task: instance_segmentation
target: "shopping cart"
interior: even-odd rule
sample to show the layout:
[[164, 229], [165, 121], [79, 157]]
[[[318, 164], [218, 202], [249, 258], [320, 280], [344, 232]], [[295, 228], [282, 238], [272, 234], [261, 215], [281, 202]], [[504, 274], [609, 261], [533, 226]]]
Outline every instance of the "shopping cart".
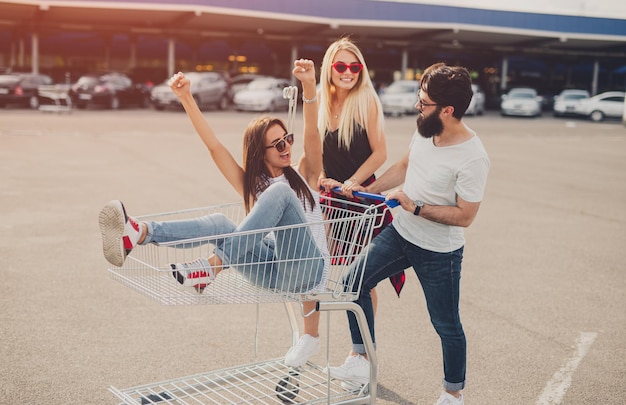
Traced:
[[[326, 203], [321, 206], [324, 219], [320, 222], [233, 233], [136, 247], [121, 268], [111, 266], [109, 270], [113, 278], [130, 288], [165, 305], [242, 304], [285, 303], [295, 345], [299, 334], [296, 315], [291, 302], [318, 301], [317, 311], [349, 310], [356, 314], [365, 338], [369, 337], [366, 321], [360, 307], [352, 302], [358, 297], [362, 280], [362, 269], [368, 260], [363, 248], [370, 242], [374, 228], [382, 222], [380, 206], [366, 205], [325, 197]], [[309, 362], [303, 367], [295, 369], [285, 366], [281, 359], [259, 362], [238, 367], [149, 385], [120, 390], [111, 386], [110, 390], [127, 404], [174, 403], [178, 404], [195, 403], [323, 403], [331, 400], [336, 403], [373, 403], [375, 398], [376, 359], [371, 340], [365, 339], [373, 373], [370, 386], [346, 391], [339, 382], [330, 380], [321, 367]], [[269, 259], [251, 255], [249, 260], [224, 270], [199, 294], [197, 290], [180, 285], [173, 276], [170, 263], [184, 262], [211, 255], [216, 246], [224, 246], [227, 240], [237, 239], [238, 243], [230, 246], [252, 245], [262, 238], [270, 237], [288, 242], [303, 239], [304, 234], [314, 233], [316, 228], [325, 233], [330, 257], [325, 258], [333, 263], [316, 285], [314, 280], [298, 279], [298, 275], [318, 265], [318, 257], [303, 254], [299, 252], [287, 252], [288, 259], [275, 257]], [[237, 224], [246, 216], [243, 202], [137, 217], [141, 221], [164, 221], [210, 215], [224, 215]], [[275, 268], [288, 267], [298, 270], [268, 286], [266, 280]], [[306, 290], [296, 288], [302, 285], [311, 286]], [[362, 260], [353, 260], [362, 253]]]
[[56, 84], [58, 85], [42, 85], [38, 87], [38, 92], [40, 99], [39, 111], [47, 112], [71, 112], [72, 108], [72, 102], [69, 94], [70, 86], [68, 85]]
[[[363, 311], [354, 301], [358, 298], [367, 259], [366, 246], [371, 240], [375, 227], [380, 226], [387, 206], [380, 195], [381, 205], [370, 205], [327, 197], [321, 200], [322, 220], [318, 222], [231, 233], [164, 243], [137, 246], [127, 258], [123, 267], [111, 267], [109, 271], [114, 279], [126, 286], [164, 305], [213, 305], [283, 303], [288, 316], [293, 344], [297, 343], [299, 336], [298, 321], [293, 304], [316, 300], [316, 311], [351, 311], [356, 316], [370, 362], [370, 384], [363, 386], [348, 386], [330, 378], [323, 367], [310, 361], [298, 368], [286, 367], [282, 358], [259, 361], [254, 344], [254, 362], [234, 367], [125, 389], [109, 388], [112, 393], [127, 404], [293, 404], [297, 403], [374, 404], [376, 399], [376, 383], [377, 361]], [[211, 255], [216, 248], [229, 249], [224, 253], [231, 258], [237, 256], [234, 250], [242, 246], [258, 246], [260, 241], [268, 239], [275, 244], [275, 255], [268, 257], [259, 252], [253, 255], [243, 255], [220, 273], [211, 283], [200, 289], [181, 286], [173, 276], [170, 263], [186, 262]], [[166, 221], [209, 215], [224, 216], [237, 225], [246, 215], [243, 202], [137, 217], [141, 221]], [[328, 250], [312, 251], [300, 242], [320, 233], [327, 243]], [[294, 100], [298, 91], [289, 90], [289, 98]], [[320, 263], [325, 263], [324, 270], [319, 272]]]

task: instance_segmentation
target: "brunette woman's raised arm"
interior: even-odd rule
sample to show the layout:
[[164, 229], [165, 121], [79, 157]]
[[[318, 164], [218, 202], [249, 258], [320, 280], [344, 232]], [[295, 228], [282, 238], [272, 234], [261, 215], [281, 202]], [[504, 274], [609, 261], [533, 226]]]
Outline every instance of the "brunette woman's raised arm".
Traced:
[[302, 94], [303, 106], [303, 115], [304, 127], [303, 131], [304, 145], [304, 152], [299, 161], [298, 168], [300, 174], [304, 177], [311, 188], [316, 189], [318, 185], [318, 179], [323, 167], [321, 138], [317, 127], [318, 107], [316, 88], [315, 68], [312, 60], [300, 59], [294, 62], [293, 75], [301, 81], [303, 90]]
[[232, 155], [219, 140], [202, 113], [194, 99], [190, 91], [191, 81], [179, 72], [172, 77], [169, 82], [170, 88], [179, 99], [197, 133], [208, 149], [213, 160], [222, 174], [240, 195], [243, 196], [244, 173], [243, 169], [236, 161]]

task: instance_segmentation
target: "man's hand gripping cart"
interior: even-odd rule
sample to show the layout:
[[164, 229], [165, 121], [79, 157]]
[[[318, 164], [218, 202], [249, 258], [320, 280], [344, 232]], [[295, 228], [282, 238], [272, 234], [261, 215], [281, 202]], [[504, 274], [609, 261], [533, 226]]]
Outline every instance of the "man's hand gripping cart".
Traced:
[[[317, 300], [317, 311], [351, 311], [357, 318], [371, 366], [370, 384], [362, 387], [342, 387], [341, 381], [331, 379], [323, 367], [310, 361], [297, 369], [286, 366], [282, 358], [259, 361], [255, 352], [253, 363], [125, 389], [109, 388], [112, 393], [127, 404], [317, 404], [322, 403], [345, 404], [375, 404], [377, 360], [363, 311], [355, 302], [360, 292], [363, 267], [368, 259], [365, 253], [359, 257], [364, 247], [370, 242], [374, 229], [382, 223], [381, 206], [360, 204], [325, 196], [321, 203], [323, 218], [321, 222], [232, 233], [173, 242], [135, 247], [122, 268], [110, 267], [112, 278], [164, 305], [196, 305], [284, 303], [291, 328], [293, 344], [299, 339], [298, 321], [292, 303]], [[273, 257], [262, 257], [262, 252], [244, 255], [202, 289], [181, 286], [173, 276], [170, 263], [186, 262], [211, 255], [216, 247], [262, 245], [261, 241], [275, 245]], [[238, 225], [245, 217], [243, 202], [144, 216], [138, 219], [161, 221], [190, 218], [213, 214], [224, 215]], [[327, 240], [331, 266], [323, 278], [305, 279], [316, 273], [311, 270], [320, 263], [321, 257], [304, 253], [302, 249], [293, 249], [304, 234], [310, 234], [321, 231]], [[289, 124], [293, 118], [298, 88], [292, 87], [285, 90], [285, 96], [290, 99]]]

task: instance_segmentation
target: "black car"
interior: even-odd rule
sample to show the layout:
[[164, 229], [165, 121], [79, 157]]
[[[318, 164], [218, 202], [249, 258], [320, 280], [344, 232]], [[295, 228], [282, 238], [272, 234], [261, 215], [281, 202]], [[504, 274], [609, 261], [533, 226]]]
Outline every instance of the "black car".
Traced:
[[42, 85], [49, 85], [53, 84], [53, 80], [50, 76], [42, 74], [19, 73], [0, 74], [0, 107], [4, 107], [10, 105], [14, 105], [36, 109], [40, 106], [40, 101], [38, 87]]
[[90, 74], [80, 77], [77, 82], [72, 85], [69, 92], [73, 105], [77, 108], [82, 109], [93, 106], [99, 106], [112, 109], [117, 109], [125, 107], [134, 106], [144, 108], [150, 106], [150, 96], [148, 88], [143, 84], [135, 83], [126, 75], [122, 73], [105, 73], [103, 74]]

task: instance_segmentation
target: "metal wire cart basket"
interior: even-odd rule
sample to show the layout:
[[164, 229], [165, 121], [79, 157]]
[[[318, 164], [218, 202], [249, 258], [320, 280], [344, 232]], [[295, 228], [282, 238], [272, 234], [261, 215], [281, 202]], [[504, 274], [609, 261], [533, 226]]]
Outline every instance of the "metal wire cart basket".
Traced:
[[[324, 196], [319, 200], [323, 219], [319, 222], [228, 233], [213, 236], [166, 243], [137, 246], [127, 258], [123, 267], [108, 269], [115, 280], [165, 305], [285, 303], [294, 345], [300, 337], [292, 302], [317, 301], [317, 311], [351, 311], [356, 316], [370, 362], [370, 385], [360, 386], [330, 379], [321, 367], [309, 361], [303, 366], [296, 368], [285, 366], [283, 359], [259, 361], [236, 367], [120, 390], [114, 387], [108, 389], [126, 404], [314, 404], [322, 403], [355, 404], [375, 403], [377, 362], [363, 310], [353, 302], [358, 298], [367, 257], [365, 246], [370, 242], [375, 228], [382, 226], [387, 209], [395, 204], [370, 205]], [[196, 284], [195, 288], [183, 287], [178, 281], [169, 264], [187, 262], [211, 255], [218, 248], [231, 259], [228, 268], [223, 269], [210, 284]], [[208, 215], [225, 217], [239, 225], [246, 215], [243, 202], [140, 217], [139, 220], [167, 221]], [[291, 132], [297, 97], [297, 87], [287, 87], [283, 94], [290, 102], [287, 126]], [[317, 249], [310, 240], [325, 240], [328, 249]], [[272, 244], [272, 255], [263, 249], [264, 243]], [[374, 197], [365, 192], [362, 197]]]
[[[371, 240], [374, 229], [381, 224], [386, 206], [367, 205], [330, 197], [323, 197], [321, 206], [324, 218], [322, 222], [226, 234], [159, 244], [152, 244], [136, 247], [121, 268], [111, 266], [109, 270], [115, 280], [165, 305], [285, 303], [295, 343], [298, 335], [297, 319], [290, 302], [318, 301], [318, 311], [351, 310], [356, 314], [365, 337], [369, 337], [365, 319], [360, 308], [352, 302], [358, 297], [362, 279], [361, 269], [368, 259], [363, 249]], [[175, 404], [280, 403], [373, 403], [375, 399], [375, 375], [372, 376], [370, 387], [342, 388], [340, 381], [331, 380], [322, 368], [310, 362], [296, 369], [285, 366], [279, 358], [224, 370], [120, 390], [110, 386], [110, 391], [128, 404], [170, 403]], [[282, 259], [251, 256], [218, 274], [215, 280], [201, 290], [183, 286], [174, 279], [170, 264], [188, 261], [201, 257], [208, 257], [217, 246], [224, 246], [227, 240], [237, 240], [231, 246], [247, 245], [266, 237], [277, 242], [281, 240], [291, 242], [314, 229], [323, 229], [328, 246], [330, 267], [319, 280], [302, 279], [299, 274], [317, 274], [306, 270], [318, 265], [319, 258], [302, 250], [281, 254]], [[139, 217], [143, 221], [149, 220], [162, 221], [210, 215], [224, 215], [237, 224], [246, 216], [242, 202]], [[292, 271], [268, 284], [268, 279], [275, 268], [288, 268]], [[375, 372], [375, 354], [370, 350], [371, 369]], [[302, 285], [311, 287], [306, 289], [297, 289]], [[371, 340], [365, 344], [372, 348]], [[362, 259], [354, 261], [362, 253]]]

